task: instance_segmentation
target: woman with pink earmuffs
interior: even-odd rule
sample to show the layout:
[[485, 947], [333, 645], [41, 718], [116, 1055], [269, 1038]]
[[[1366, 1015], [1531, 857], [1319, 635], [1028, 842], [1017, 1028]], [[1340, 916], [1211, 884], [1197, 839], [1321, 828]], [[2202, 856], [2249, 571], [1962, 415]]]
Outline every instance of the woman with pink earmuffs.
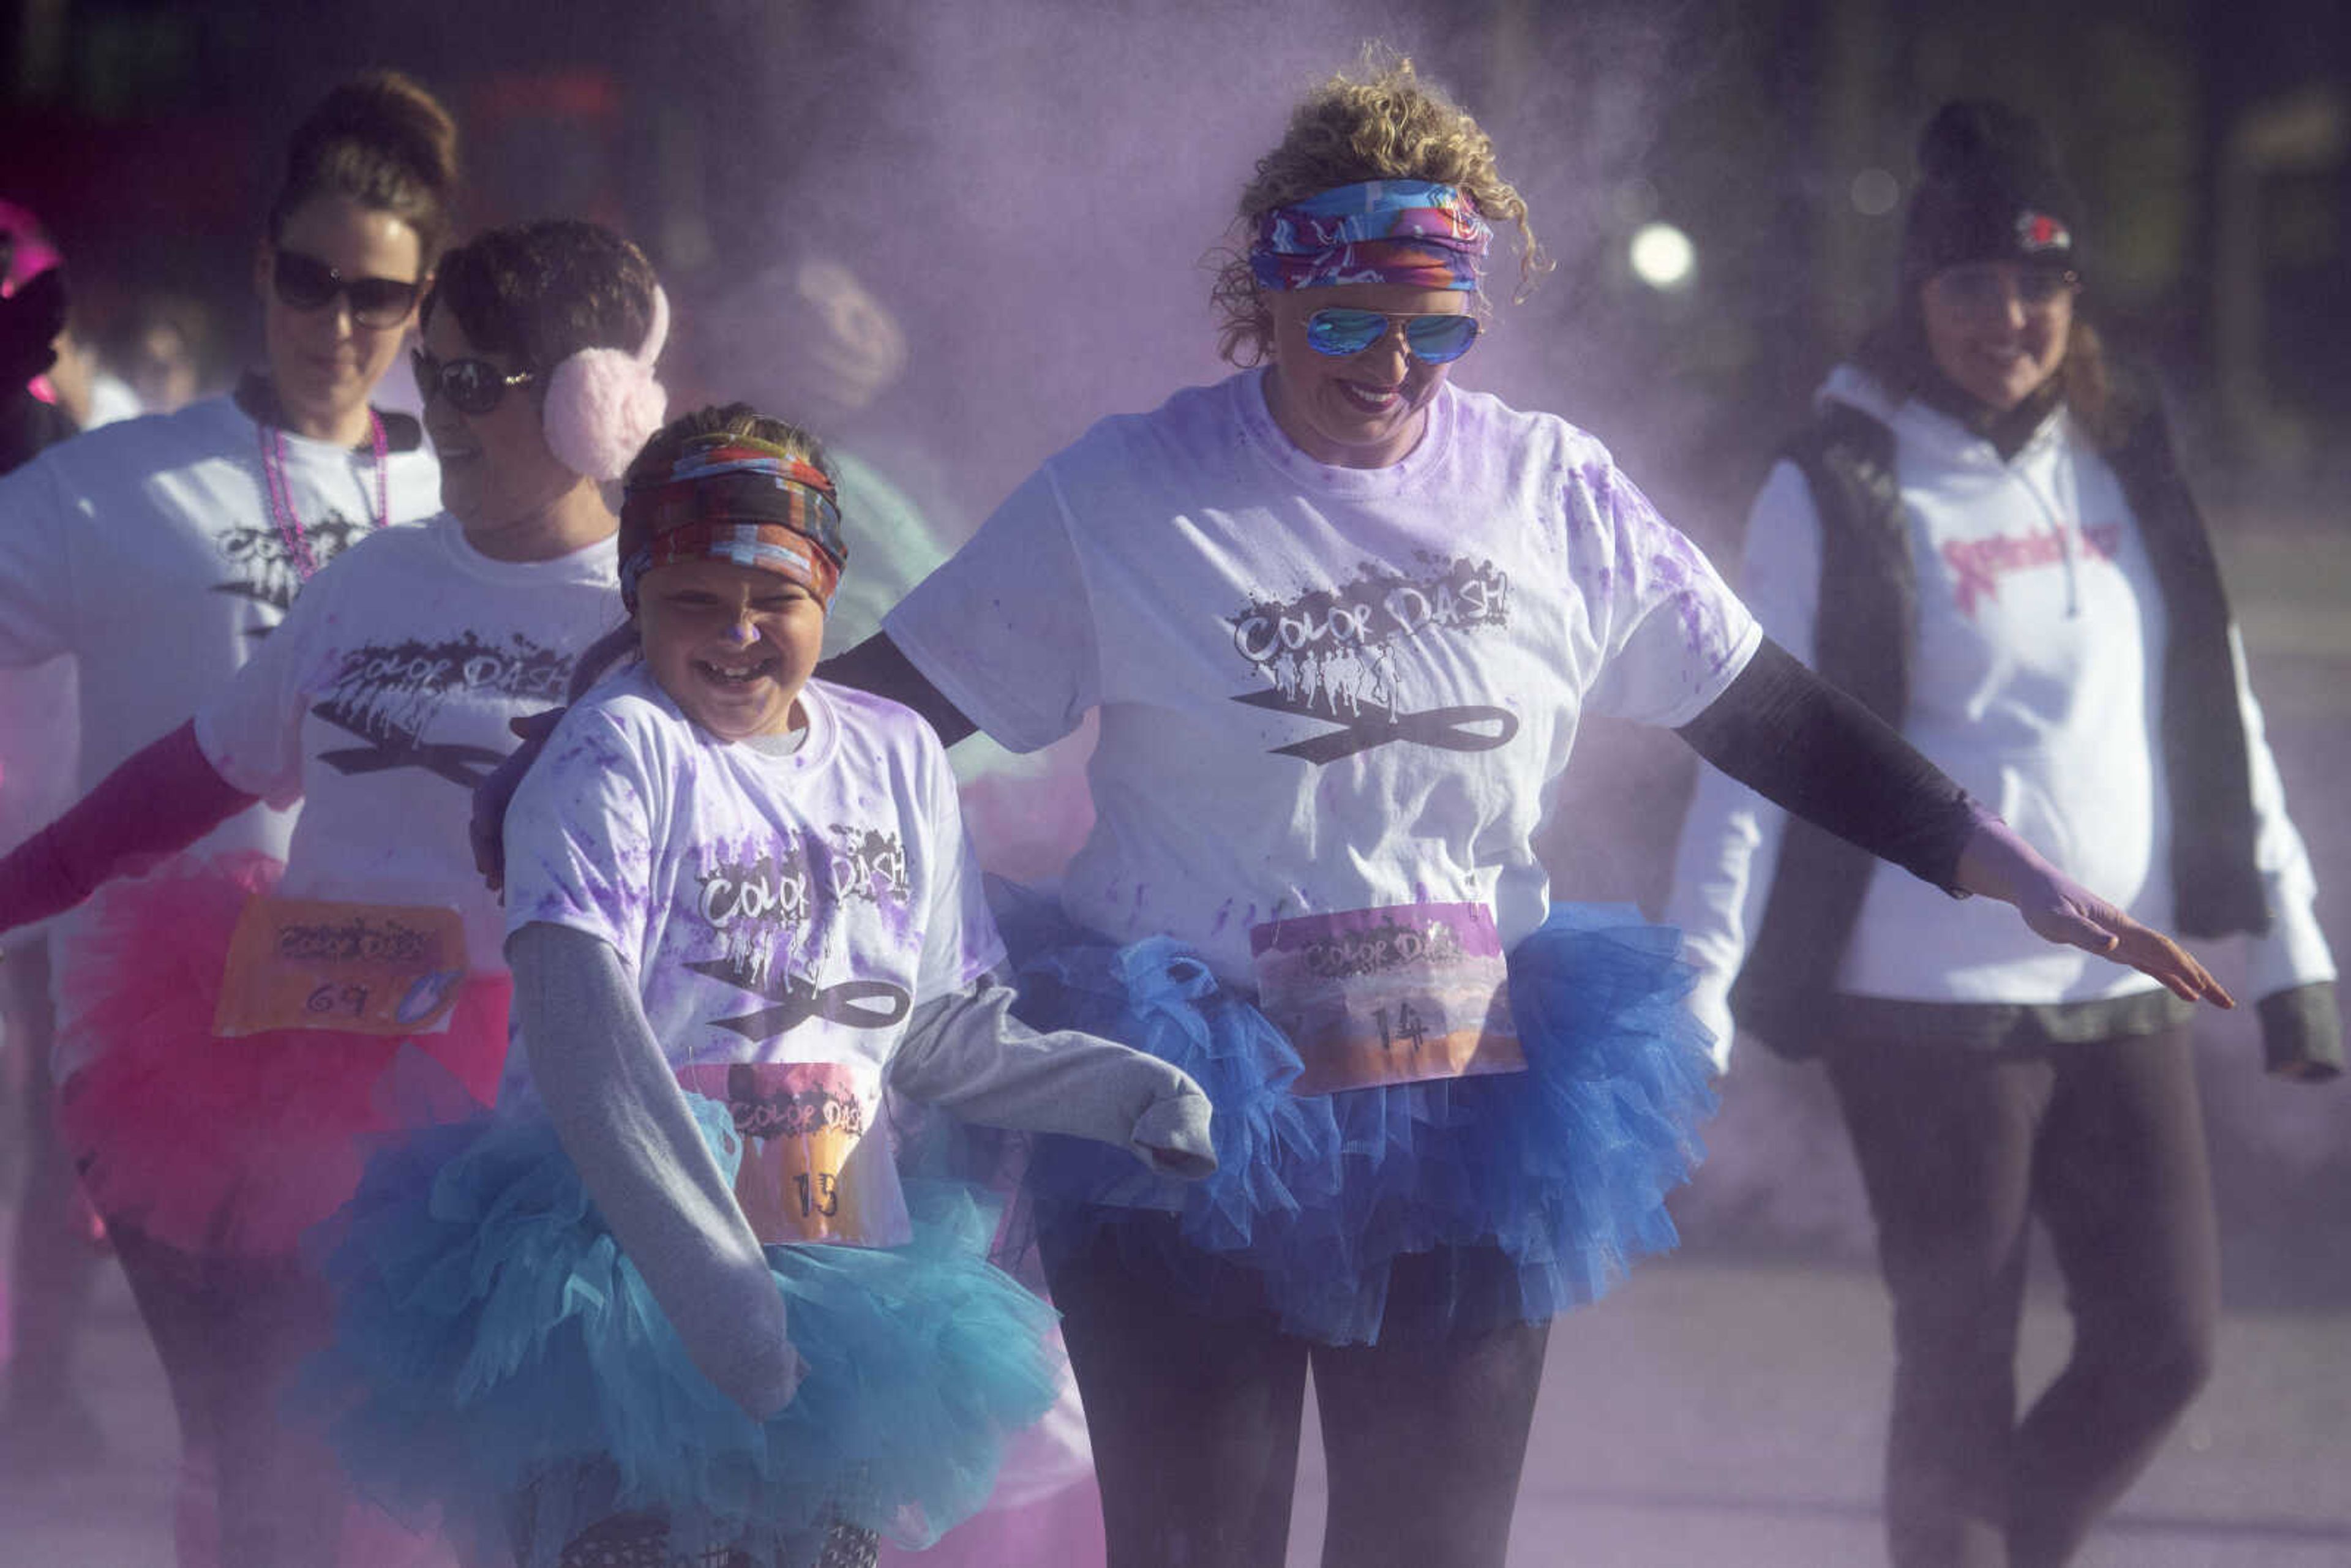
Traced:
[[397, 1127], [457, 1115], [494, 1099], [507, 1052], [507, 980], [497, 904], [473, 871], [465, 831], [474, 784], [513, 747], [509, 720], [559, 700], [580, 653], [622, 618], [605, 491], [665, 412], [652, 367], [667, 330], [667, 306], [649, 263], [630, 242], [591, 223], [545, 220], [488, 232], [444, 255], [423, 303], [415, 369], [441, 469], [441, 516], [371, 535], [320, 572], [249, 662], [184, 725], [132, 757], [0, 866], [0, 929], [72, 907], [105, 882], [177, 852], [254, 802], [305, 803], [283, 869], [257, 855], [177, 876], [103, 928], [98, 1010], [120, 1042], [66, 1086], [66, 1115], [111, 1212], [135, 1213], [172, 1309], [148, 1314], [168, 1362], [186, 1364], [221, 1465], [221, 1558], [246, 1568], [335, 1563], [344, 1487], [322, 1437], [285, 1397], [290, 1371], [328, 1333], [329, 1292], [298, 1240], [351, 1195], [371, 1142]]

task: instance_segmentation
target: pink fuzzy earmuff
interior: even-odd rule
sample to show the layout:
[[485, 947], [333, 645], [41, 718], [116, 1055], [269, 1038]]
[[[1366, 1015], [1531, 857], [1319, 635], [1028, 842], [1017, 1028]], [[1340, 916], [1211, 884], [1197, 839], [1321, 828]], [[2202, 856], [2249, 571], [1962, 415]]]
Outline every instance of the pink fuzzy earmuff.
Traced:
[[648, 438], [664, 424], [668, 397], [653, 371], [669, 329], [669, 308], [665, 291], [656, 283], [653, 293], [651, 323], [643, 347], [635, 352], [601, 347], [580, 350], [561, 361], [549, 378], [544, 408], [544, 427], [549, 449], [572, 470], [603, 483], [618, 480]]

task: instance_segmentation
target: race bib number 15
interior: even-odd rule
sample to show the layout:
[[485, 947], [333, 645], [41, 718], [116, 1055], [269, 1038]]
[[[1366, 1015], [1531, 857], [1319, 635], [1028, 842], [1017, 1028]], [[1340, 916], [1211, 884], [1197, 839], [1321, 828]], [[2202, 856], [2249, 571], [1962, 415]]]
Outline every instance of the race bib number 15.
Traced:
[[757, 1238], [764, 1244], [865, 1240], [867, 1226], [850, 1170], [850, 1156], [869, 1129], [868, 1100], [852, 1070], [839, 1063], [688, 1064], [675, 1070], [683, 1088], [725, 1103], [745, 1144], [734, 1193]]

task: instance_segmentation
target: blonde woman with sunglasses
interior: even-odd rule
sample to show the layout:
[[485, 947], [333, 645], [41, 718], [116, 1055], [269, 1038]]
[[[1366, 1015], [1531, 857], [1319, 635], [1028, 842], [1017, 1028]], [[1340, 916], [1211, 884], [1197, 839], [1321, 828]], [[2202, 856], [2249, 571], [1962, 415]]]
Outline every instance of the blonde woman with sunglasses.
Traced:
[[1554, 904], [1534, 837], [1586, 714], [1676, 727], [1703, 756], [1938, 884], [2016, 903], [2038, 933], [2141, 965], [2186, 997], [2222, 997], [2192, 958], [2070, 883], [1886, 731], [1764, 642], [1750, 614], [1588, 434], [1455, 384], [1477, 340], [1485, 255], [1496, 230], [1515, 231], [1536, 269], [1524, 204], [1473, 119], [1392, 58], [1310, 93], [1240, 198], [1236, 249], [1216, 292], [1236, 376], [1095, 426], [1012, 494], [971, 541], [824, 674], [905, 700], [952, 740], [978, 729], [1019, 751], [1048, 745], [1098, 708], [1093, 829], [1060, 886], [1061, 936], [1031, 941], [1023, 976], [1032, 1023], [1111, 1034], [1186, 1066], [1214, 1100], [1217, 1174], [1186, 1190], [1058, 1144], [1030, 1166], [1048, 1271], [1092, 1429], [1113, 1567], [1272, 1568], [1283, 1562], [1308, 1368], [1331, 1462], [1327, 1564], [1497, 1568], [1502, 1560], [1552, 1317], [1598, 1297], [1637, 1255], [1673, 1245], [1664, 1198], [1697, 1161], [1694, 1127], [1711, 1106], [1709, 1041], [1682, 1011], [1676, 936], [1631, 912]]

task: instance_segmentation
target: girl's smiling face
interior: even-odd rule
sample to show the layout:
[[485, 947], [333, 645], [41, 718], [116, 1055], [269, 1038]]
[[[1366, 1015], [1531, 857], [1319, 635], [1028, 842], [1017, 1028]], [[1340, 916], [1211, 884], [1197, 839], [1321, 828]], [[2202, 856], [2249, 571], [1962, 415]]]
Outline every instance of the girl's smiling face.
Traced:
[[695, 723], [722, 740], [732, 741], [799, 728], [798, 698], [817, 664], [824, 630], [825, 608], [805, 587], [776, 572], [718, 559], [697, 559], [661, 566], [646, 572], [638, 585], [636, 618], [646, 664], [664, 690]]

